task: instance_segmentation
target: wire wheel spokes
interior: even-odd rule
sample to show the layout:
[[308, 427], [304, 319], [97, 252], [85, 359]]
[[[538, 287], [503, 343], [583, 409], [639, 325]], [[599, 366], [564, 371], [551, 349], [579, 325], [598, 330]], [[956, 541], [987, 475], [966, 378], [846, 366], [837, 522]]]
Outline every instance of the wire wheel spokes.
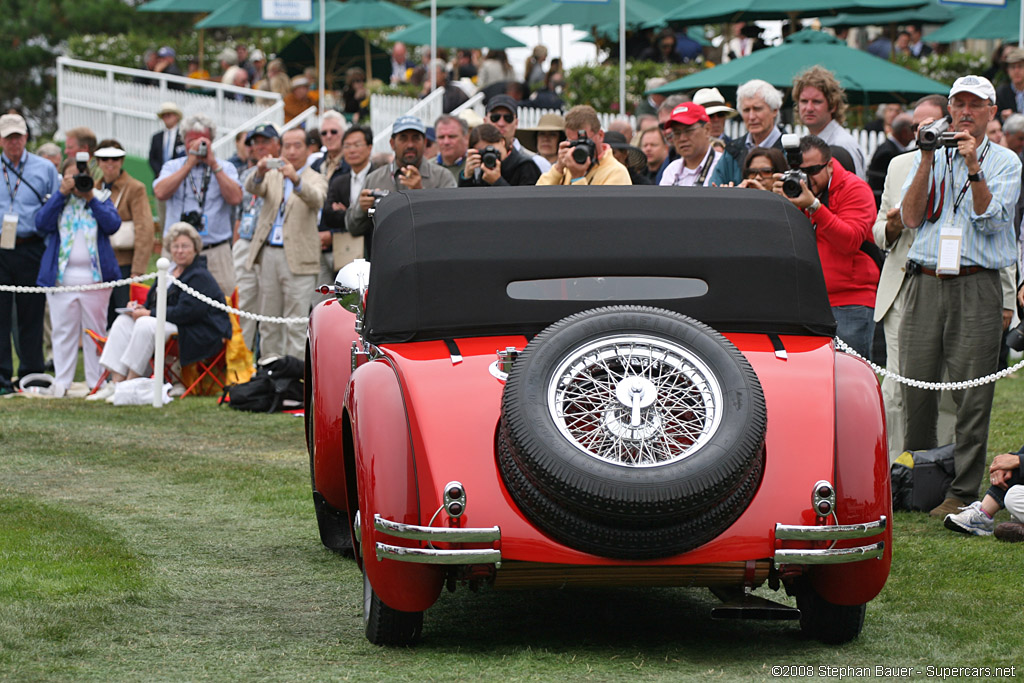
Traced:
[[722, 393], [720, 384], [706, 363], [686, 348], [669, 340], [641, 335], [623, 335], [599, 339], [575, 350], [558, 365], [550, 380], [547, 393], [549, 412], [560, 432], [579, 449], [590, 456], [619, 465], [642, 467], [663, 465], [680, 460], [695, 452], [715, 434], [721, 419]]

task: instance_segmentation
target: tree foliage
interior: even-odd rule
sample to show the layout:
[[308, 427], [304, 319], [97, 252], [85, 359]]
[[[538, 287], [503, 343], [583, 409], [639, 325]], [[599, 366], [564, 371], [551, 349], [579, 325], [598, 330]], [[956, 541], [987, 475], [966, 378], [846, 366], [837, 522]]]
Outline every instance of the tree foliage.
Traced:
[[[579, 104], [589, 104], [598, 111], [607, 112], [618, 112], [619, 80], [619, 69], [617, 63], [606, 63], [599, 65], [585, 65], [572, 68], [566, 74], [567, 87], [563, 97], [568, 108]], [[627, 114], [633, 113], [637, 105], [645, 99], [644, 89], [646, 80], [652, 77], [664, 77], [670, 81], [701, 69], [701, 65], [691, 64], [677, 65], [643, 61], [627, 62], [626, 81]]]

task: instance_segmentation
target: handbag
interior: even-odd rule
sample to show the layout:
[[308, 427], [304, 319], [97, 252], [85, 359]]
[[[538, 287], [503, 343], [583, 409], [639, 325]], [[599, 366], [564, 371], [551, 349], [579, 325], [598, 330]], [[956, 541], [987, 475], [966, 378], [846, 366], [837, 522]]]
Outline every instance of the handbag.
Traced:
[[[135, 230], [134, 221], [122, 221], [120, 228], [108, 238], [113, 249], [118, 250], [133, 250], [135, 245]], [[114, 206], [116, 210], [126, 190], [122, 190], [119, 194]]]

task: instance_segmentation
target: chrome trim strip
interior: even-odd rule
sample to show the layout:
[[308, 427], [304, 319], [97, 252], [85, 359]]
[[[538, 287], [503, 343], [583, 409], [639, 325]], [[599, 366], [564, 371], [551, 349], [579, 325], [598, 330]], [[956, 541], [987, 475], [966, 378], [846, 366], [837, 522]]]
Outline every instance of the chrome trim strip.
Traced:
[[775, 531], [775, 540], [826, 541], [865, 538], [873, 536], [884, 531], [887, 527], [887, 518], [883, 515], [875, 522], [841, 525], [811, 526], [776, 524]]
[[500, 540], [500, 528], [496, 526], [485, 528], [465, 528], [431, 527], [405, 524], [392, 521], [375, 514], [374, 519], [374, 526], [376, 530], [394, 537], [415, 540], [424, 540], [438, 542], [455, 542], [488, 543]]
[[501, 558], [500, 551], [492, 549], [481, 549], [449, 550], [402, 547], [376, 542], [376, 553], [378, 561], [385, 558], [402, 562], [450, 565], [483, 564], [493, 564], [500, 568]]
[[773, 560], [775, 568], [788, 564], [807, 564], [814, 565], [847, 563], [879, 558], [883, 556], [885, 543], [881, 541], [872, 545], [850, 548], [839, 548], [818, 550], [810, 549], [776, 550]]

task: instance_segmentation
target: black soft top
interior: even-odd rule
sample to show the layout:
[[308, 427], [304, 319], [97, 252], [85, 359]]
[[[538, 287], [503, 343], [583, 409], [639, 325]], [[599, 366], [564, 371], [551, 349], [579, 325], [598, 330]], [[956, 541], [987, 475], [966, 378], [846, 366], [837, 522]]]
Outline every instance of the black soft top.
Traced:
[[[516, 187], [430, 190], [393, 193], [381, 201], [375, 216], [374, 245], [366, 315], [366, 336], [373, 344], [506, 334], [534, 335], [550, 324], [573, 313], [612, 303], [634, 303], [670, 309], [703, 321], [720, 331], [833, 336], [835, 330], [812, 228], [805, 216], [785, 199], [768, 192], [735, 188], [589, 187]], [[585, 287], [570, 296], [543, 300], [512, 298], [505, 289], [513, 282], [540, 280], [557, 289], [559, 279], [608, 278], [615, 276], [653, 276], [695, 278], [707, 283], [706, 294], [681, 298], [609, 301], [599, 290], [590, 299]]]

